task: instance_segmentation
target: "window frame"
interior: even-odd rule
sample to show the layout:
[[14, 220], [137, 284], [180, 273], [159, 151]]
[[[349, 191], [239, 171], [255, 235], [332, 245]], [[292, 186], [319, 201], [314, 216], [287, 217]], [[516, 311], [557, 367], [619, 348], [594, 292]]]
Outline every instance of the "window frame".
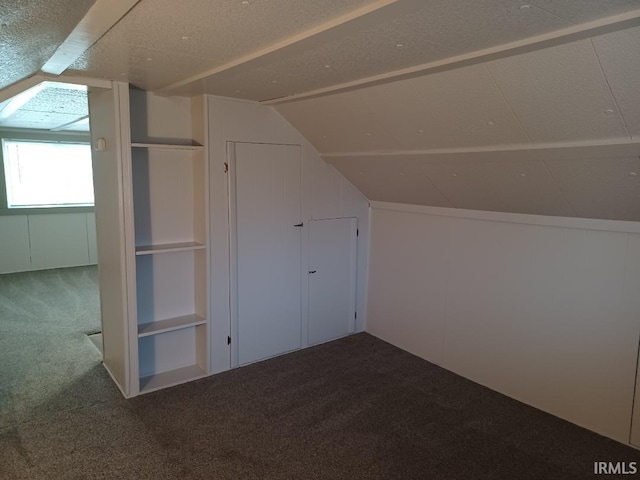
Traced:
[[[7, 188], [5, 175], [4, 160], [2, 148], [0, 148], [0, 216], [34, 214], [84, 213], [94, 212], [94, 206], [72, 206], [50, 207], [25, 207], [9, 208], [7, 198]], [[17, 129], [8, 129], [0, 129], [0, 140], [36, 142], [59, 142], [91, 144], [89, 133], [75, 132], [52, 132], [35, 130]]]

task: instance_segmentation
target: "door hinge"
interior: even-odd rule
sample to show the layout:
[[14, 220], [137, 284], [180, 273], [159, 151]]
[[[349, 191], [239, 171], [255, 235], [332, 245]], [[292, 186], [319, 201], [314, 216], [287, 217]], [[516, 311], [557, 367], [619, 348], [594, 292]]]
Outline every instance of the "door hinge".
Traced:
[[357, 318], [357, 312], [354, 312], [354, 316], [356, 320]]
[[356, 235], [358, 238], [359, 234], [359, 229], [357, 229], [356, 231]]
[[230, 345], [231, 343], [231, 338], [229, 335], [227, 339], [227, 344]]
[[229, 167], [228, 163], [225, 162], [224, 165], [224, 172], [227, 173], [228, 173]]

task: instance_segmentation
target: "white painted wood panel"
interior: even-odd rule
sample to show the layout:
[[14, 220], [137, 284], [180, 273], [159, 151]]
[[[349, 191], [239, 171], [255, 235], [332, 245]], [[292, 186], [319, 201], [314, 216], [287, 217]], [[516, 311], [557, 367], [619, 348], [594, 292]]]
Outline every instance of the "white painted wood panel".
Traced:
[[369, 281], [367, 331], [414, 354], [437, 364], [442, 362], [442, 346], [444, 331], [447, 267], [448, 219], [435, 217], [431, 223], [420, 221], [421, 217], [410, 213], [401, 213], [376, 210], [372, 220], [372, 233], [370, 275]]
[[194, 252], [185, 251], [156, 255], [136, 256], [137, 312], [137, 320], [139, 325], [155, 321], [179, 317], [196, 313], [195, 296]]
[[340, 218], [311, 221], [309, 226], [308, 299], [308, 341], [310, 345], [321, 343], [341, 337], [354, 332], [355, 328], [356, 298], [357, 218]]
[[96, 206], [95, 211], [97, 240], [100, 247], [98, 251], [103, 350], [103, 362], [126, 397], [137, 392], [137, 342], [131, 352], [130, 343], [129, 305], [135, 302], [135, 297], [128, 299], [128, 279], [134, 276], [129, 271], [133, 266], [127, 264], [127, 254], [130, 258], [133, 253], [126, 250], [131, 242], [127, 237], [126, 227], [132, 223], [126, 217], [130, 200], [130, 183], [123, 181], [123, 175], [130, 162], [129, 152], [128, 103], [128, 84], [114, 84], [114, 90], [90, 89], [88, 97], [91, 126], [91, 140], [94, 148], [99, 138], [105, 138], [108, 148], [102, 151], [92, 148], [92, 161]]
[[[82, 214], [72, 213], [37, 215], [19, 215], [0, 216], [0, 243], [2, 247], [0, 251], [0, 274], [51, 268], [60, 268], [91, 264], [97, 264], [97, 248], [95, 230], [95, 217], [93, 213]], [[49, 220], [40, 218], [52, 216]], [[32, 253], [36, 257], [32, 263]]]
[[234, 206], [236, 224], [237, 258], [237, 311], [239, 364], [245, 364], [299, 348], [301, 344], [301, 228], [295, 226], [301, 222], [300, 147], [292, 146], [237, 143], [235, 147], [235, 189]]
[[134, 149], [132, 161], [134, 202], [135, 236], [137, 246], [158, 244], [190, 242], [194, 240], [194, 161], [190, 151], [170, 151], [150, 149]]
[[[176, 370], [196, 364], [196, 341], [195, 337], [196, 331], [195, 327], [183, 329], [139, 338], [139, 365], [141, 378], [160, 373]], [[144, 387], [144, 379], [141, 386]]]
[[[373, 211], [372, 248], [368, 331], [386, 340], [486, 386], [619, 441], [628, 443], [640, 330], [640, 304], [636, 298], [640, 287], [640, 268], [637, 264], [638, 235], [612, 231], [564, 227], [509, 222], [506, 214], [503, 221], [392, 211], [381, 208]], [[595, 228], [602, 228], [602, 222], [594, 221]], [[611, 221], [613, 229], [620, 223]]]
[[53, 214], [29, 215], [29, 224], [31, 251], [31, 268], [35, 270], [53, 268], [86, 265], [90, 263], [87, 230], [86, 214], [82, 213], [74, 214]]
[[133, 142], [150, 143], [161, 141], [171, 143], [176, 140], [192, 139], [191, 106], [190, 99], [185, 97], [162, 97], [142, 90], [130, 89], [131, 137]]
[[98, 264], [97, 247], [96, 224], [95, 213], [86, 213], [87, 232], [88, 246], [89, 262], [92, 264]]
[[0, 216], [0, 274], [24, 271], [31, 269], [29, 230], [28, 220], [27, 216]]

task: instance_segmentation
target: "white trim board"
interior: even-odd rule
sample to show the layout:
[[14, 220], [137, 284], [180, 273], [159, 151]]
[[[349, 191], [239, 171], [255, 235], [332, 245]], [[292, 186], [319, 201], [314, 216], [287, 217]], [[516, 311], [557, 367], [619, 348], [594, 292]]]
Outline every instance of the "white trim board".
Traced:
[[640, 156], [640, 142], [636, 139], [614, 139], [586, 142], [575, 142], [547, 143], [527, 145], [496, 145], [484, 147], [457, 148], [422, 150], [400, 150], [357, 152], [331, 152], [320, 154], [323, 159], [333, 164], [339, 161], [345, 161], [355, 158], [381, 158], [393, 161], [395, 157], [415, 157], [426, 162], [444, 160], [451, 161], [473, 159], [474, 161], [509, 160], [515, 157], [521, 160], [548, 160], [604, 158], [610, 158], [632, 156]]
[[439, 216], [463, 218], [490, 221], [554, 227], [629, 233], [640, 234], [640, 222], [582, 218], [560, 217], [524, 214], [507, 213], [439, 207], [393, 203], [388, 202], [370, 201], [371, 209], [394, 211]]
[[84, 17], [40, 70], [49, 74], [60, 75], [132, 9], [140, 0], [97, 0], [91, 7]]

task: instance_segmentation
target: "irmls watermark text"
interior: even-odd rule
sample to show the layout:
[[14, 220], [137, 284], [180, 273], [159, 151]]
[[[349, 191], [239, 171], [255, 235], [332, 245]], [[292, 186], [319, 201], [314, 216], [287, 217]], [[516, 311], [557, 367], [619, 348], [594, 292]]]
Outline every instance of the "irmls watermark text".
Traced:
[[635, 475], [638, 471], [637, 462], [594, 462], [594, 474], [599, 475]]

